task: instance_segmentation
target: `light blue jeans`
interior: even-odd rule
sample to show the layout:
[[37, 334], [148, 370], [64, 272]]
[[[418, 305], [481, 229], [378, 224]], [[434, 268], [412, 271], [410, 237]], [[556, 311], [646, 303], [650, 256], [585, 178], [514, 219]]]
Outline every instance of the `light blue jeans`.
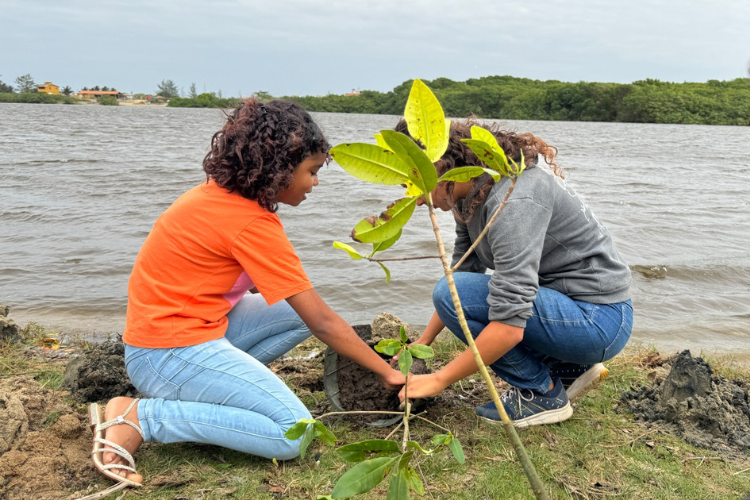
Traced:
[[244, 296], [228, 314], [228, 330], [223, 338], [188, 347], [156, 349], [125, 346], [125, 364], [134, 386], [147, 397], [138, 403], [138, 418], [147, 442], [192, 442], [218, 445], [263, 457], [285, 460], [299, 456], [299, 442], [286, 439], [283, 434], [301, 418], [311, 418], [309, 411], [295, 395], [266, 365], [309, 337], [311, 332], [285, 300], [269, 307], [259, 294]]
[[[561, 293], [548, 288], [540, 287], [532, 308], [532, 316], [527, 320], [522, 341], [502, 357], [490, 365], [493, 371], [511, 385], [526, 389], [533, 389], [544, 394], [551, 383], [548, 366], [542, 361], [546, 356], [578, 364], [595, 364], [612, 358], [623, 349], [631, 335], [633, 322], [633, 311], [631, 301], [611, 304], [596, 304], [574, 300]], [[476, 338], [489, 323], [488, 286], [491, 275], [475, 273], [455, 273], [454, 278], [467, 322], [472, 335]], [[450, 294], [446, 278], [442, 278], [433, 290], [433, 302], [438, 315], [448, 329], [466, 344]]]

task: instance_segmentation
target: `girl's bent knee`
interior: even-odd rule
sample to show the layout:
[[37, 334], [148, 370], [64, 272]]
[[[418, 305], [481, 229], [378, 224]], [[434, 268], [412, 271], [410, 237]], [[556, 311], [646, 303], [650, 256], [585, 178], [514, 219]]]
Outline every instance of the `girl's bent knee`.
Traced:
[[299, 448], [301, 439], [293, 441], [288, 441], [288, 444], [282, 445], [280, 446], [276, 456], [272, 457], [278, 460], [291, 460], [296, 458], [300, 456], [300, 450]]
[[432, 297], [434, 306], [438, 311], [444, 304], [449, 303], [452, 305], [452, 299], [450, 294], [450, 290], [448, 286], [446, 277], [442, 277], [434, 287]]

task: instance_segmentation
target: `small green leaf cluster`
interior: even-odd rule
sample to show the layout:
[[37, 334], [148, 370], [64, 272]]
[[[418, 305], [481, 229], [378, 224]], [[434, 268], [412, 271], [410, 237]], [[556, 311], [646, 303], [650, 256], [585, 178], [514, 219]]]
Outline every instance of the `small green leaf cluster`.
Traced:
[[[471, 139], [461, 139], [477, 156], [482, 162], [486, 164], [489, 168], [483, 170], [492, 176], [496, 182], [503, 176], [513, 179], [517, 178], [526, 168], [525, 160], [521, 151], [521, 160], [520, 164], [516, 163], [512, 158], [508, 158], [492, 133], [482, 127], [471, 126]], [[465, 169], [474, 169], [479, 167], [462, 167], [448, 171], [445, 175]]]
[[302, 419], [295, 424], [285, 433], [285, 437], [290, 440], [298, 440], [301, 436], [300, 449], [300, 456], [304, 459], [308, 447], [316, 437], [330, 446], [335, 446], [337, 439], [335, 435], [321, 422], [314, 419]]
[[403, 325], [400, 327], [400, 339], [383, 339], [374, 347], [377, 352], [393, 356], [400, 353], [398, 360], [399, 368], [402, 374], [407, 377], [413, 363], [413, 358], [424, 359], [430, 358], [434, 356], [434, 352], [432, 348], [428, 346], [420, 344], [410, 344]]
[[444, 446], [448, 446], [458, 462], [464, 464], [465, 458], [460, 442], [451, 434], [439, 434], [432, 438], [433, 449], [426, 450], [414, 441], [408, 441], [406, 445], [407, 451], [402, 452], [397, 442], [390, 440], [371, 440], [355, 443], [341, 447], [337, 451], [347, 462], [357, 462], [357, 464], [345, 473], [336, 484], [331, 496], [332, 499], [348, 498], [355, 495], [365, 493], [371, 490], [390, 475], [390, 482], [386, 499], [401, 500], [410, 498], [410, 491], [414, 491], [421, 495], [425, 493], [424, 484], [411, 463], [417, 451], [427, 456], [434, 453]]

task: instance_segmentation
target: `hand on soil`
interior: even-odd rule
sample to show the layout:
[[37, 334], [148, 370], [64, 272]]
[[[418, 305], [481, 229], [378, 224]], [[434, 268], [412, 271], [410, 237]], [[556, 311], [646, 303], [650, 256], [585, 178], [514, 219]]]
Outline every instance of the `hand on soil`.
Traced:
[[405, 378], [401, 372], [397, 370], [391, 370], [386, 377], [379, 377], [380, 381], [385, 388], [392, 391], [397, 391], [403, 386], [405, 382]]
[[[425, 375], [413, 375], [409, 377], [406, 389], [408, 390], [408, 396], [410, 400], [436, 396], [442, 392], [445, 388], [445, 387], [435, 374], [429, 374]], [[403, 387], [399, 393], [399, 399], [403, 402], [405, 398], [405, 390]]]

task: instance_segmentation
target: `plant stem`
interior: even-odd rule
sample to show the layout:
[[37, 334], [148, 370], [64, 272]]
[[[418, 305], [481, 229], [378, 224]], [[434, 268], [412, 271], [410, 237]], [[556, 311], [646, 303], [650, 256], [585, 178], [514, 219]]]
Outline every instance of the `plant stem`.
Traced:
[[418, 256], [410, 257], [392, 258], [378, 259], [370, 257], [365, 257], [368, 261], [375, 262], [399, 261], [417, 260], [430, 259], [438, 259], [442, 258], [438, 255], [434, 256]]
[[408, 399], [405, 399], [406, 404], [405, 407], [405, 415], [403, 420], [404, 426], [404, 433], [402, 443], [402, 450], [405, 454], [408, 440], [409, 440], [409, 416], [411, 408], [411, 403], [409, 403]]
[[[453, 276], [453, 271], [450, 266], [446, 255], [431, 197], [427, 196], [427, 203], [432, 224], [445, 274], [459, 322], [465, 337], [473, 354], [481, 375], [487, 385], [494, 403], [500, 415], [505, 432], [513, 447], [535, 495], [537, 499], [548, 500], [549, 497], [540, 478], [535, 469], [519, 437], [500, 400], [499, 396], [475, 343], [466, 321]], [[492, 222], [495, 219], [500, 210], [493, 214]], [[489, 223], [488, 223], [482, 234], [486, 233]], [[502, 207], [507, 199], [507, 195], [504, 201]], [[514, 186], [515, 180], [509, 192]]]
[[451, 272], [455, 272], [474, 250], [478, 245], [488, 231], [491, 226], [504, 208], [514, 188], [517, 181], [517, 177], [514, 177], [510, 186], [502, 202], [487, 223], [482, 231], [474, 242], [456, 264], [450, 270]]

